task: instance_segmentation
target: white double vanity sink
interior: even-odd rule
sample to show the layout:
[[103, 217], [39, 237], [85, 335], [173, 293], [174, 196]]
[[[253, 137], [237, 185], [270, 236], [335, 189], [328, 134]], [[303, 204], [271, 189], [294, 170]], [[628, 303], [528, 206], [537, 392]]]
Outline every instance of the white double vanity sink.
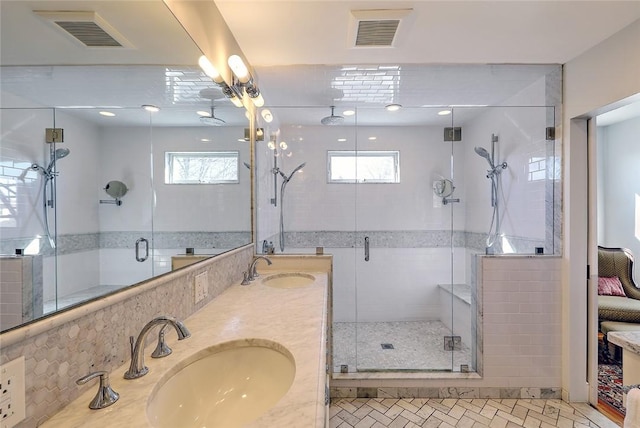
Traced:
[[46, 422], [43, 427], [127, 426], [132, 427], [284, 427], [325, 427], [327, 407], [327, 328], [330, 316], [331, 257], [297, 256], [273, 256], [271, 267], [263, 261], [258, 262], [259, 277], [248, 285], [234, 284], [193, 315], [182, 321], [192, 335], [179, 342], [173, 329], [166, 329], [166, 340], [173, 352], [165, 358], [149, 358], [157, 335], [152, 333], [145, 351], [145, 364], [150, 371], [144, 376], [130, 381], [123, 378], [129, 362], [110, 373], [110, 385], [120, 396], [118, 401], [104, 409], [90, 410], [87, 406], [96, 393], [97, 384]]

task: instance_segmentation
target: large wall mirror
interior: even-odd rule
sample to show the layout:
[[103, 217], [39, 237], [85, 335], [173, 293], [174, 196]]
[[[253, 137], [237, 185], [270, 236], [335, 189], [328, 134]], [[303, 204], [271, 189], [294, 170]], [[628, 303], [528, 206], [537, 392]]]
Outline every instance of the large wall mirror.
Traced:
[[[198, 66], [199, 50], [162, 1], [1, 1], [0, 136], [0, 239], [2, 294], [0, 331], [11, 329], [47, 315], [168, 272], [182, 265], [188, 252], [202, 259], [252, 242], [251, 226], [250, 145], [245, 139], [245, 129], [250, 125], [243, 108], [234, 107]], [[159, 111], [147, 111], [142, 105], [159, 107]]]

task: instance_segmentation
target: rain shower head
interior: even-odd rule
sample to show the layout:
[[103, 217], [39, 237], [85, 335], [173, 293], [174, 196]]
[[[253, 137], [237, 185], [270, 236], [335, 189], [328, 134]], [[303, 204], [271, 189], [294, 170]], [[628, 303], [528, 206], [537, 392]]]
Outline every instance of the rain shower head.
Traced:
[[213, 104], [210, 108], [210, 115], [205, 116], [201, 116], [200, 119], [202, 123], [212, 126], [219, 126], [223, 125], [227, 122], [226, 121], [215, 116]]
[[331, 106], [331, 115], [323, 118], [321, 120], [321, 124], [326, 125], [338, 125], [343, 123], [344, 121], [344, 116], [334, 115], [334, 110], [335, 106]]

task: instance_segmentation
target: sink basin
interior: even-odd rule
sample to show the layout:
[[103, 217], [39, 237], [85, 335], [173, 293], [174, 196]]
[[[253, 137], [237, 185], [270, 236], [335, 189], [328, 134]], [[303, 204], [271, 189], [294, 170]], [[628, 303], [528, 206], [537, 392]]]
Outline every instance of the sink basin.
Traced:
[[307, 286], [311, 284], [315, 281], [315, 277], [313, 275], [302, 273], [283, 273], [279, 274], [275, 274], [267, 277], [263, 279], [263, 283], [266, 285], [277, 288], [298, 288]]
[[288, 390], [292, 383], [295, 375], [295, 364], [292, 354], [278, 343], [256, 339], [249, 339], [224, 343], [208, 348], [179, 363], [162, 378], [155, 387], [147, 406], [147, 417], [153, 427], [161, 428], [218, 427], [239, 427], [258, 418], [277, 403]]

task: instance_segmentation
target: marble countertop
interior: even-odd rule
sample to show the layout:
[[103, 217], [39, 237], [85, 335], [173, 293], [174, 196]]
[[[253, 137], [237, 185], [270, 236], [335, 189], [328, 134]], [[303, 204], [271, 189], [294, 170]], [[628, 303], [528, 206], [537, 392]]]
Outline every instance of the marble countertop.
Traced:
[[608, 341], [623, 348], [627, 350], [635, 353], [640, 354], [640, 331], [633, 331], [625, 332], [621, 331], [615, 332], [616, 331], [607, 333]]
[[145, 364], [150, 370], [146, 376], [133, 380], [124, 380], [123, 375], [128, 368], [129, 362], [110, 373], [111, 386], [120, 394], [120, 399], [112, 406], [99, 410], [89, 410], [88, 405], [98, 389], [97, 381], [92, 383], [85, 393], [44, 423], [42, 427], [66, 427], [111, 426], [150, 427], [146, 414], [147, 402], [156, 383], [178, 363], [208, 347], [229, 341], [262, 339], [279, 343], [289, 350], [295, 359], [296, 373], [291, 387], [278, 403], [259, 418], [246, 426], [251, 427], [274, 427], [279, 426], [307, 428], [324, 426], [325, 408], [327, 297], [329, 274], [325, 272], [311, 272], [316, 278], [314, 283], [305, 287], [293, 289], [280, 289], [267, 286], [260, 282], [268, 275], [282, 271], [259, 269], [264, 274], [249, 286], [233, 285], [203, 308], [184, 321], [192, 336], [180, 342], [172, 328], [167, 330], [167, 342], [173, 350], [173, 354], [161, 359], [152, 359], [150, 354], [156, 344], [153, 339], [145, 351]]

